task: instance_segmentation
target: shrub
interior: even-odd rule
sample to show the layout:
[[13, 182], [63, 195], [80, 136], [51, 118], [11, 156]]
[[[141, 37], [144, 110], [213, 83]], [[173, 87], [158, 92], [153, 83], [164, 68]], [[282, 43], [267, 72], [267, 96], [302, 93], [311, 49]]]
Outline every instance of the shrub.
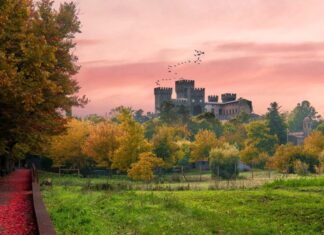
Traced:
[[294, 169], [295, 173], [297, 173], [299, 175], [306, 175], [310, 172], [308, 172], [309, 166], [308, 164], [303, 162], [299, 160], [295, 160], [297, 161], [294, 161]]
[[210, 162], [210, 166], [212, 173], [213, 177], [217, 176], [221, 177], [225, 179], [235, 178], [238, 174], [237, 166], [239, 162], [239, 152], [237, 148], [231, 145], [227, 144], [226, 144], [221, 148], [215, 148], [210, 151], [210, 156], [209, 154]]

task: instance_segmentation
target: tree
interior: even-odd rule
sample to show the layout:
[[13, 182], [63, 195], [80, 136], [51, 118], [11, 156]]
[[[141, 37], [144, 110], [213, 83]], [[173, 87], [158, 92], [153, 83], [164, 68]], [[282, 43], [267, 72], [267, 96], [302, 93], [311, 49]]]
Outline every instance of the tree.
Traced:
[[142, 114], [145, 112], [141, 109], [137, 110], [136, 110], [134, 114], [134, 118], [137, 122], [142, 123], [147, 122], [149, 119], [150, 118]]
[[87, 121], [91, 122], [95, 124], [100, 123], [105, 121], [105, 118], [96, 114], [89, 114], [91, 115], [87, 115], [84, 119], [86, 121]]
[[290, 144], [286, 145], [281, 145], [277, 148], [275, 153], [274, 156], [269, 159], [268, 166], [272, 168], [277, 169], [282, 172], [287, 173], [294, 173], [295, 171], [294, 165], [296, 160], [298, 160], [308, 165], [308, 171], [311, 172], [315, 172], [315, 168], [319, 163], [317, 157], [304, 151], [303, 146], [294, 146]]
[[313, 131], [304, 141], [304, 148], [307, 153], [317, 156], [324, 150], [324, 135], [320, 133], [322, 132], [317, 131]]
[[131, 164], [131, 168], [127, 171], [129, 177], [135, 180], [142, 180], [147, 182], [152, 180], [154, 176], [153, 172], [155, 168], [164, 166], [164, 161], [159, 158], [155, 156], [152, 152], [145, 152], [140, 154], [139, 159], [137, 162]]
[[216, 119], [214, 114], [212, 113], [206, 112], [192, 118], [191, 122], [188, 123], [188, 127], [191, 132], [193, 135], [197, 134], [199, 130], [203, 129], [213, 131], [217, 137], [221, 136], [223, 129], [222, 131], [222, 126], [221, 122], [217, 119]]
[[244, 147], [244, 143], [247, 137], [247, 132], [245, 126], [242, 124], [230, 122], [228, 122], [223, 125], [223, 134], [221, 138], [224, 142], [227, 142], [238, 147], [239, 149], [243, 149]]
[[277, 102], [272, 102], [274, 103], [271, 103], [267, 113], [266, 116], [266, 120], [268, 121], [268, 125], [270, 130], [270, 134], [273, 135], [277, 136], [279, 143], [279, 144], [283, 144], [287, 143], [287, 126], [285, 122], [285, 118], [283, 114], [280, 114], [279, 108], [280, 110], [280, 108]]
[[191, 160], [195, 162], [209, 159], [209, 154], [211, 149], [217, 147], [217, 140], [216, 136], [213, 131], [205, 130], [200, 130], [195, 136], [195, 140], [192, 144]]
[[249, 123], [246, 128], [247, 130], [247, 138], [245, 142], [246, 147], [247, 146], [251, 146], [257, 149], [258, 152], [264, 152], [270, 155], [272, 155], [274, 152], [276, 148], [278, 141], [278, 140], [277, 136], [271, 134], [268, 126], [266, 122], [264, 121], [256, 121]]
[[120, 141], [122, 133], [117, 124], [110, 121], [105, 121], [92, 126], [90, 130], [89, 135], [86, 140], [85, 144], [82, 147], [84, 153], [94, 159], [98, 165], [110, 169], [111, 167], [117, 151], [120, 146]]
[[323, 136], [324, 134], [324, 121], [322, 121], [322, 123], [321, 121], [317, 127], [316, 126], [316, 131], [322, 132], [321, 133]]
[[254, 147], [249, 145], [240, 152], [240, 158], [242, 162], [252, 167], [252, 169], [255, 167], [263, 168], [265, 165], [269, 157], [266, 153], [262, 152], [260, 152]]
[[54, 10], [52, 1], [44, 0], [38, 2], [35, 8], [32, 1], [22, 0], [5, 0], [0, 2], [0, 78], [0, 145], [4, 147], [6, 156], [13, 156], [13, 150], [19, 146], [29, 146], [25, 150], [32, 149], [34, 153], [41, 152], [41, 146], [48, 140], [49, 136], [64, 132], [66, 121], [61, 113], [70, 111], [72, 106], [79, 106], [86, 103], [86, 99], [75, 96], [79, 89], [77, 82], [70, 77], [78, 72], [77, 59], [72, 53], [75, 46], [74, 35], [79, 32], [80, 23], [76, 14], [76, 6], [72, 3], [63, 3], [58, 11]]
[[312, 107], [309, 101], [302, 101], [302, 102], [297, 104], [297, 105], [294, 109], [290, 114], [288, 118], [288, 122], [289, 130], [292, 131], [298, 132], [299, 131], [303, 131], [303, 122], [306, 117], [309, 117], [314, 120], [315, 119], [318, 117], [317, 112], [313, 106]]
[[53, 161], [55, 165], [60, 166], [64, 166], [71, 165], [69, 166], [80, 168], [86, 166], [88, 158], [82, 150], [82, 146], [86, 143], [87, 138], [89, 134], [89, 123], [77, 120], [78, 119], [71, 119], [68, 123], [68, 127], [65, 133], [55, 136], [51, 138], [51, 143], [48, 150], [48, 154]]
[[117, 122], [122, 134], [120, 138], [120, 146], [114, 156], [112, 167], [122, 171], [126, 171], [130, 168], [131, 164], [137, 161], [141, 153], [149, 151], [151, 147], [144, 137], [144, 129], [142, 125], [134, 120], [131, 110], [127, 108], [122, 107], [118, 111], [116, 118]]
[[153, 148], [153, 152], [166, 163], [166, 167], [170, 168], [177, 160], [177, 158], [176, 153], [178, 149], [178, 144], [177, 146], [176, 141], [183, 139], [186, 139], [189, 134], [188, 130], [185, 127], [181, 126], [175, 127], [165, 126], [166, 125], [159, 127], [156, 132], [152, 139]]
[[237, 176], [240, 172], [236, 169], [239, 163], [239, 151], [235, 146], [227, 144], [224, 144], [223, 146], [219, 148], [215, 148], [211, 149], [209, 156], [210, 160], [210, 166], [213, 176], [220, 177], [227, 179], [233, 178]]

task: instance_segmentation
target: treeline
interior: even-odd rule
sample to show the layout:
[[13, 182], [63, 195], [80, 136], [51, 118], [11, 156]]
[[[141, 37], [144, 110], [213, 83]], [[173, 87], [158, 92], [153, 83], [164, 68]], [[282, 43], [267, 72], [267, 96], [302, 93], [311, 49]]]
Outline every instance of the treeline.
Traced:
[[[69, 128], [65, 134], [53, 137], [48, 150], [49, 155], [57, 166], [68, 166], [81, 168], [94, 165], [127, 173], [133, 179], [148, 181], [152, 180], [157, 169], [171, 169], [175, 167], [185, 167], [193, 163], [208, 163], [214, 177], [231, 178], [235, 177], [239, 172], [237, 168], [240, 161], [248, 165], [252, 168], [275, 169], [285, 173], [296, 173], [300, 174], [315, 173], [320, 173], [324, 163], [324, 123], [319, 120], [315, 121], [317, 111], [313, 112], [314, 124], [314, 130], [305, 140], [303, 145], [295, 146], [287, 142], [287, 129], [290, 119], [297, 126], [296, 122], [303, 122], [304, 118], [313, 115], [308, 110], [314, 110], [308, 102], [303, 102], [304, 108], [304, 117], [299, 114], [300, 110], [299, 106], [289, 115], [281, 113], [279, 105], [275, 102], [270, 105], [267, 114], [258, 120], [252, 120], [250, 115], [242, 113], [232, 120], [221, 122], [210, 113], [204, 113], [198, 116], [185, 118], [175, 110], [166, 110], [162, 108], [160, 116], [155, 118], [143, 118], [142, 112], [134, 111], [129, 108], [121, 107], [114, 110], [112, 116], [108, 119], [93, 115], [81, 120], [71, 118], [68, 124]], [[297, 116], [301, 118], [293, 118]]]

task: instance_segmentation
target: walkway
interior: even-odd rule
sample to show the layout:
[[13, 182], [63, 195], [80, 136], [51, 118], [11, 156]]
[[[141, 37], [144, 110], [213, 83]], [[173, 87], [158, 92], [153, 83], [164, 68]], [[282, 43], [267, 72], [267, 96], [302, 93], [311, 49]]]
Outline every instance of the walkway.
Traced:
[[31, 174], [30, 170], [24, 169], [19, 169], [7, 176], [0, 178], [0, 235], [30, 235], [37, 234], [37, 227], [33, 209], [31, 182]]

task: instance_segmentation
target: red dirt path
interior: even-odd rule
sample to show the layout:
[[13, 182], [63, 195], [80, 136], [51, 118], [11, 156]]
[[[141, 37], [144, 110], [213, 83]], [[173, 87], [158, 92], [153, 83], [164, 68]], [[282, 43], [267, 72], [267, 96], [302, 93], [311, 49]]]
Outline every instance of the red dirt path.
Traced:
[[37, 234], [37, 229], [36, 222], [33, 210], [32, 194], [31, 187], [31, 174], [30, 170], [24, 169], [19, 169], [7, 176], [0, 179], [0, 235], [30, 235]]

